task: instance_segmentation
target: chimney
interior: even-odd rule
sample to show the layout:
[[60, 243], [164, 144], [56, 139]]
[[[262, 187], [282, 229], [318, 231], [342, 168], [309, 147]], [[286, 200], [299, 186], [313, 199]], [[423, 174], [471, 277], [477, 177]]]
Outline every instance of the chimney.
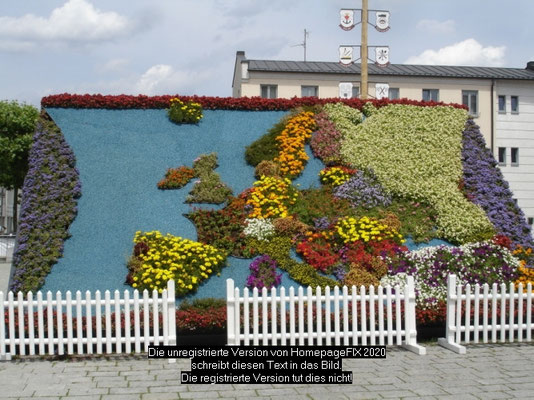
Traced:
[[527, 64], [526, 69], [529, 70], [534, 71], [534, 61], [531, 61], [527, 62]]

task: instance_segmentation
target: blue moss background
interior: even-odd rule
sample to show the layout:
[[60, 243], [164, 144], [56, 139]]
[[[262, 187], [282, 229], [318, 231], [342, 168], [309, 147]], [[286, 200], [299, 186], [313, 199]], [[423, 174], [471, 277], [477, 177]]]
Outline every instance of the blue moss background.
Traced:
[[[106, 110], [46, 109], [60, 128], [75, 154], [82, 184], [82, 195], [78, 204], [78, 215], [70, 228], [71, 238], [65, 242], [64, 256], [52, 269], [42, 290], [102, 290], [129, 289], [124, 280], [127, 272], [126, 262], [132, 250], [134, 233], [138, 230], [146, 231], [155, 230], [195, 240], [197, 236], [193, 224], [182, 215], [191, 210], [191, 206], [183, 203], [193, 183], [180, 190], [162, 191], [156, 185], [168, 168], [183, 165], [191, 166], [194, 159], [202, 153], [218, 152], [219, 166], [216, 170], [236, 195], [254, 183], [254, 169], [246, 164], [244, 158], [245, 147], [262, 135], [283, 116], [284, 112], [205, 111], [203, 120], [197, 125], [176, 125], [169, 121], [164, 110]], [[233, 277], [237, 285], [244, 286], [250, 261], [230, 258], [229, 265], [219, 277], [214, 276], [198, 290], [197, 297], [225, 297], [226, 278]], [[319, 184], [317, 176], [322, 164], [314, 160], [309, 166], [309, 172], [297, 181], [302, 187]], [[284, 286], [295, 284], [284, 276]], [[208, 205], [193, 205], [204, 208], [213, 207]]]
[[[76, 157], [82, 185], [82, 195], [78, 204], [78, 215], [70, 228], [71, 238], [65, 242], [64, 255], [52, 269], [42, 290], [60, 291], [133, 289], [123, 283], [127, 272], [126, 263], [132, 251], [134, 232], [157, 230], [197, 241], [195, 226], [183, 215], [195, 207], [208, 208], [217, 206], [203, 205], [187, 205], [184, 201], [192, 186], [192, 182], [180, 190], [158, 190], [157, 184], [168, 168], [183, 165], [192, 166], [193, 160], [201, 154], [214, 152], [218, 154], [219, 166], [215, 171], [220, 174], [223, 181], [231, 187], [235, 196], [254, 183], [254, 168], [246, 164], [244, 157], [245, 147], [264, 134], [283, 116], [285, 112], [245, 111], [204, 111], [204, 117], [198, 125], [175, 125], [168, 120], [165, 110], [140, 110], [66, 109], [52, 108], [46, 110], [62, 131]], [[251, 261], [230, 257], [220, 276], [213, 276], [200, 287], [194, 297], [226, 297], [226, 278], [233, 278], [238, 287], [244, 287]], [[308, 146], [309, 162], [304, 172], [294, 183], [302, 188], [319, 187], [318, 172], [324, 167], [320, 161], [312, 157]], [[286, 288], [299, 286], [284, 273], [281, 282]], [[441, 244], [432, 242], [427, 245]]]

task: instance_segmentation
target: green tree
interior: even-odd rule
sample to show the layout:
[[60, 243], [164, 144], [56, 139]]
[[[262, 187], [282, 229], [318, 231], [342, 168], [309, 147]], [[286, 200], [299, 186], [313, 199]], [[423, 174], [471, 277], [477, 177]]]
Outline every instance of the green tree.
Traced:
[[39, 115], [39, 111], [33, 106], [24, 104], [20, 104], [15, 101], [0, 101], [0, 187], [14, 190], [15, 200], [13, 204], [13, 227], [16, 232], [17, 228], [17, 210], [18, 206], [17, 201], [19, 188], [22, 188], [25, 176], [28, 170], [28, 157], [29, 151]]

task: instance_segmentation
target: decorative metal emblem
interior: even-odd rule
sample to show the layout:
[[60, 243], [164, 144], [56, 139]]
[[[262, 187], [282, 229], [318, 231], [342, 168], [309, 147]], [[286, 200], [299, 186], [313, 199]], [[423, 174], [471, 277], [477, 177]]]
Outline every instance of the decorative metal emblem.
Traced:
[[386, 67], [390, 64], [389, 61], [389, 47], [376, 47], [375, 50], [375, 64], [380, 67]]
[[347, 66], [351, 65], [353, 61], [353, 48], [349, 46], [340, 46], [339, 49], [339, 59], [341, 64]]
[[389, 96], [389, 86], [388, 84], [380, 83], [375, 84], [376, 96], [377, 99], [388, 98]]
[[349, 9], [342, 9], [340, 12], [340, 24], [339, 26], [344, 30], [348, 31], [354, 28], [355, 25], [354, 20], [354, 11]]
[[379, 11], [377, 12], [376, 13], [376, 23], [375, 28], [380, 32], [385, 32], [389, 30], [390, 29], [389, 22], [390, 13], [387, 11]]
[[349, 99], [352, 98], [352, 90], [353, 84], [349, 82], [343, 82], [339, 83], [339, 97], [341, 98], [345, 98]]

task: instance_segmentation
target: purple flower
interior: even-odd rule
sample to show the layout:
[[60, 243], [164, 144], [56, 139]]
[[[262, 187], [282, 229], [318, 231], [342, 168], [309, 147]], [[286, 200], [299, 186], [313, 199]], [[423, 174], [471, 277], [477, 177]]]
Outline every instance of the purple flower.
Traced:
[[77, 212], [75, 200], [81, 196], [81, 185], [79, 179], [79, 173], [75, 166], [75, 157], [60, 131], [38, 124], [29, 154], [29, 167], [22, 190], [22, 203], [20, 209], [20, 220], [17, 240], [18, 244], [13, 257], [14, 273], [12, 284], [10, 289], [14, 291], [36, 291], [43, 285], [44, 279], [63, 252], [63, 242], [68, 236], [68, 228]]
[[270, 289], [279, 286], [281, 282], [281, 274], [276, 273], [277, 267], [276, 261], [267, 255], [262, 255], [254, 260], [250, 265], [250, 270], [251, 272], [247, 279], [246, 286], [253, 289], [255, 287], [259, 289], [265, 288]]
[[513, 200], [513, 196], [491, 152], [486, 146], [484, 139], [478, 127], [472, 120], [468, 120], [463, 135], [463, 145], [462, 154], [464, 194], [483, 209], [494, 226], [497, 234], [508, 236], [512, 240], [513, 246], [520, 245], [527, 247], [534, 247], [534, 243], [531, 234], [531, 230], [522, 211]]
[[334, 189], [334, 197], [348, 199], [353, 207], [363, 207], [368, 209], [378, 206], [387, 206], [391, 204], [391, 198], [383, 189], [373, 171], [371, 169], [366, 172], [359, 170], [347, 181]]

